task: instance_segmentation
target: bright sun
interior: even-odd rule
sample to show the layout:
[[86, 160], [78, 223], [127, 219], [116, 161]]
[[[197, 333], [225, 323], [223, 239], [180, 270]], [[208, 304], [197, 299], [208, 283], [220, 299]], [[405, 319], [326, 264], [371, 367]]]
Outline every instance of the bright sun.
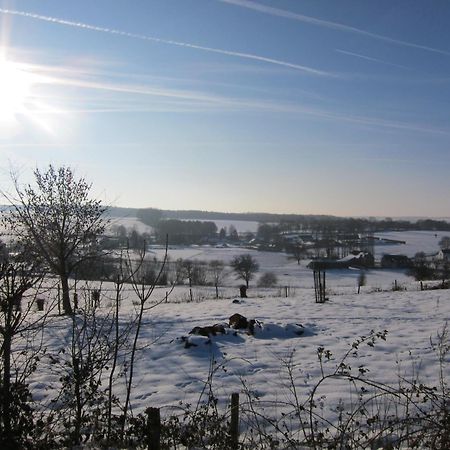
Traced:
[[24, 70], [17, 64], [0, 58], [0, 123], [5, 125], [14, 121], [17, 114], [23, 113], [27, 113], [26, 103], [30, 96], [33, 83], [33, 75]]
[[38, 127], [50, 134], [54, 134], [54, 124], [52, 118], [59, 114], [60, 111], [38, 100], [33, 88], [38, 85], [49, 84], [50, 80], [36, 71], [36, 67], [23, 63], [19, 63], [9, 60], [0, 54], [0, 128], [2, 132], [11, 133], [14, 135], [17, 130], [22, 129], [21, 126], [27, 123]]

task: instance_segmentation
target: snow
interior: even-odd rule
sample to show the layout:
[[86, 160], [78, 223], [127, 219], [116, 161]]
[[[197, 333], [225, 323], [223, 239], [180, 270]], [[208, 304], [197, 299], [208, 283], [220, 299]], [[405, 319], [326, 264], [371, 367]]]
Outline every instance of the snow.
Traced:
[[[170, 246], [168, 252], [170, 260], [174, 261], [180, 258], [201, 261], [221, 260], [228, 264], [233, 257], [244, 254], [249, 254], [256, 260], [260, 267], [259, 271], [255, 276], [255, 280], [265, 272], [273, 272], [277, 277], [279, 286], [283, 287], [288, 286], [294, 288], [313, 288], [313, 282], [312, 271], [306, 266], [311, 260], [302, 260], [300, 264], [294, 259], [285, 253], [259, 251], [242, 247], [232, 246], [225, 248], [219, 248], [212, 246], [192, 246], [188, 247], [178, 246]], [[405, 270], [370, 269], [365, 271], [367, 284], [378, 289], [391, 287], [395, 280], [402, 284], [413, 284], [412, 278], [407, 275]], [[360, 270], [344, 269], [327, 270], [327, 280], [330, 280], [330, 288], [354, 288], [357, 284]], [[149, 257], [163, 258], [166, 249], [152, 245], [149, 250]], [[243, 283], [235, 278], [234, 274], [229, 273], [224, 282], [224, 286], [237, 286]]]
[[109, 227], [110, 231], [114, 226], [124, 226], [127, 230], [131, 230], [135, 229], [139, 234], [148, 233], [153, 233], [153, 228], [150, 226], [143, 223], [139, 218], [135, 217], [110, 217]]
[[[221, 298], [216, 301], [214, 287], [193, 287], [195, 302], [187, 302], [190, 293], [185, 285], [175, 287], [167, 302], [162, 302], [169, 287], [157, 288], [149, 301], [151, 308], [144, 313], [142, 330], [139, 339], [131, 402], [133, 414], [145, 411], [147, 407], [161, 407], [163, 414], [181, 401], [196, 404], [212, 371], [213, 391], [224, 409], [232, 393], [252, 391], [267, 406], [266, 413], [280, 414], [284, 403], [293, 402], [288, 370], [292, 368], [296, 393], [304, 402], [322, 375], [317, 353], [319, 347], [331, 350], [332, 359], [324, 363], [324, 373], [332, 373], [355, 340], [370, 333], [387, 331], [387, 341], [380, 340], [374, 347], [363, 344], [358, 357], [349, 357], [352, 367], [367, 366], [369, 377], [383, 383], [398, 385], [400, 379], [417, 380], [431, 386], [438, 386], [439, 359], [431, 344], [450, 317], [450, 290], [420, 291], [417, 283], [401, 271], [372, 269], [365, 272], [367, 283], [357, 295], [356, 288], [360, 270], [348, 269], [327, 271], [327, 296], [330, 300], [322, 304], [315, 303], [312, 274], [303, 260], [301, 265], [279, 252], [259, 252], [238, 247], [223, 248], [205, 247], [173, 247], [168, 250], [172, 260], [180, 257], [204, 260], [221, 259], [227, 262], [238, 254], [251, 253], [261, 265], [260, 272], [273, 271], [279, 278], [279, 288], [265, 289], [255, 287], [257, 280], [251, 280], [248, 298], [235, 302], [240, 282], [231, 272], [219, 290]], [[71, 320], [50, 312], [46, 325], [43, 341], [46, 352], [30, 379], [30, 388], [34, 401], [43, 408], [50, 408], [59, 391], [61, 375], [65, 370], [62, 350], [70, 347]], [[236, 313], [256, 321], [254, 334], [225, 327], [225, 333], [207, 337], [189, 334], [193, 328], [228, 323], [229, 317]], [[324, 415], [332, 417], [334, 408], [342, 401], [348, 401], [350, 389], [349, 382], [330, 381], [322, 385], [318, 394], [324, 398]], [[424, 232], [411, 232], [400, 236], [392, 233], [385, 237], [406, 240], [399, 253], [413, 254], [417, 251], [428, 251], [442, 236]], [[128, 284], [123, 291], [120, 312], [121, 328], [128, 326], [136, 316], [138, 300]], [[92, 284], [86, 287], [101, 287], [102, 294], [99, 315], [105, 318], [111, 311], [114, 297], [113, 284]], [[125, 379], [119, 376], [114, 387], [115, 393], [123, 401], [125, 397]], [[394, 280], [408, 290], [392, 291]], [[151, 256], [161, 256], [164, 249], [153, 247]], [[78, 281], [80, 303], [84, 297], [82, 293], [83, 283]], [[122, 349], [120, 358], [129, 358], [129, 349]], [[38, 317], [41, 312], [34, 312], [31, 319]], [[450, 355], [446, 355], [444, 364], [448, 365]], [[53, 362], [52, 357], [61, 358], [61, 362]], [[53, 287], [44, 296], [50, 297]], [[286, 298], [284, 286], [289, 286]]]
[[[244, 233], [249, 232], [256, 233], [258, 229], [259, 223], [255, 221], [233, 220], [224, 219], [222, 220], [198, 219], [195, 218], [191, 219], [182, 219], [187, 220], [214, 222], [219, 230], [224, 227], [228, 233], [230, 225], [234, 227], [238, 233]], [[111, 225], [122, 225], [129, 229], [136, 229], [139, 233], [152, 232], [152, 227], [145, 224], [137, 217], [111, 217]]]
[[[302, 289], [291, 297], [248, 298], [233, 304], [233, 298], [190, 303], [166, 302], [145, 313], [136, 364], [132, 402], [133, 413], [143, 412], [147, 407], [169, 407], [181, 401], [196, 402], [208, 378], [211, 366], [215, 367], [213, 382], [215, 393], [224, 406], [233, 392], [242, 392], [245, 385], [258, 393], [260, 400], [269, 403], [289, 398], [289, 385], [285, 362], [289, 360], [294, 368], [296, 389], [301, 398], [305, 399], [321, 375], [316, 351], [320, 346], [330, 350], [335, 358], [325, 364], [325, 370], [332, 371], [339, 360], [351, 347], [352, 342], [362, 335], [367, 336], [371, 330], [388, 332], [387, 340], [372, 347], [364, 346], [359, 359], [351, 361], [356, 367], [366, 363], [371, 377], [381, 382], [397, 384], [399, 375], [407, 379], [417, 378], [426, 383], [436, 385], [438, 372], [438, 359], [429, 342], [450, 318], [450, 296], [447, 290], [420, 291], [349, 293], [330, 296], [330, 301], [323, 304], [315, 304], [313, 289]], [[226, 323], [234, 312], [258, 321], [253, 336], [244, 330], [227, 329], [226, 333], [208, 337], [188, 335], [195, 326], [208, 326], [218, 323]], [[32, 377], [31, 389], [35, 400], [46, 406], [57, 393], [58, 375], [52, 369], [52, 363], [39, 369]], [[56, 353], [67, 344], [70, 333], [70, 320], [62, 317], [51, 317], [47, 325], [45, 340], [48, 354]], [[331, 405], [336, 406], [340, 400], [348, 397], [349, 383], [330, 383], [323, 386], [320, 394], [325, 395]], [[131, 291], [127, 291], [121, 307], [121, 321], [128, 324], [135, 313], [135, 303]], [[125, 393], [124, 382], [119, 380], [116, 388], [123, 399]], [[101, 315], [109, 311], [108, 302], [102, 300]], [[186, 288], [175, 288], [174, 296], [182, 296]], [[195, 345], [186, 346], [186, 340]]]
[[405, 241], [405, 244], [397, 244], [379, 245], [375, 246], [375, 258], [380, 259], [383, 254], [403, 254], [409, 257], [413, 257], [417, 252], [424, 252], [427, 254], [435, 254], [440, 250], [439, 243], [442, 237], [450, 235], [450, 232], [446, 231], [403, 231], [401, 232], [389, 232], [375, 233], [376, 237]]

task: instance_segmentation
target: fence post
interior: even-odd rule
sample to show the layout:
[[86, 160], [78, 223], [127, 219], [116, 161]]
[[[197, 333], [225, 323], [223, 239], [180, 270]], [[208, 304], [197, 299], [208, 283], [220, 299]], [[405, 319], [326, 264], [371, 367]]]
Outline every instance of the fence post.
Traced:
[[238, 450], [239, 430], [239, 394], [234, 392], [231, 396], [231, 419], [230, 424], [231, 446], [231, 450]]
[[148, 442], [148, 450], [160, 450], [160, 439], [161, 431], [160, 412], [159, 408], [150, 407], [146, 410], [148, 421], [147, 420]]
[[57, 294], [58, 310], [58, 315], [61, 315], [61, 300], [60, 289], [60, 285], [58, 282], [57, 290]]

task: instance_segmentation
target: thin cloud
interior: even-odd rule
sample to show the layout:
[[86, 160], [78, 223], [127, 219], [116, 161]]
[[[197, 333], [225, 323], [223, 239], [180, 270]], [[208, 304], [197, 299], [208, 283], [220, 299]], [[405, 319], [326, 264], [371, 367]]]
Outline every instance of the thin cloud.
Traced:
[[112, 83], [89, 81], [77, 79], [65, 78], [49, 78], [54, 84], [58, 84], [80, 88], [114, 92], [120, 93], [172, 98], [177, 99], [222, 104], [227, 102], [226, 98], [206, 94], [194, 91], [186, 91], [162, 88], [146, 86], [125, 85]]
[[398, 64], [392, 63], [376, 58], [352, 52], [339, 49], [336, 49], [336, 52], [346, 55], [362, 59], [369, 61], [391, 66], [408, 70], [412, 70], [412, 69], [406, 66]]
[[324, 111], [315, 111], [309, 113], [311, 114], [323, 117], [347, 122], [375, 127], [416, 132], [437, 135], [445, 135], [449, 136], [450, 134], [448, 130], [405, 122], [401, 122], [392, 120], [388, 120], [371, 117], [357, 116], [343, 114], [331, 113]]
[[[226, 111], [253, 111], [269, 113], [297, 114], [335, 121], [344, 122], [379, 128], [416, 132], [437, 135], [450, 135], [448, 130], [406, 122], [382, 119], [375, 117], [357, 116], [343, 112], [334, 112], [319, 108], [272, 101], [263, 101], [255, 99], [240, 99], [194, 91], [183, 91], [150, 86], [128, 85], [90, 81], [67, 78], [52, 78], [53, 83], [85, 89], [122, 94], [136, 94], [142, 96], [160, 97], [165, 103], [148, 105], [136, 103], [118, 105], [106, 104], [102, 107], [67, 109], [63, 112], [86, 113], [121, 113], [132, 112], [139, 113], [162, 111], [171, 111], [201, 113], [206, 111], [222, 113]], [[52, 111], [41, 111], [46, 114]]]
[[359, 28], [346, 25], [339, 23], [316, 18], [269, 6], [263, 5], [250, 0], [217, 0], [221, 2], [249, 9], [274, 16], [285, 18], [313, 25], [344, 32], [352, 33], [387, 42], [394, 44], [418, 49], [450, 56], [450, 52], [432, 47], [409, 42], [370, 32]]
[[329, 72], [301, 65], [259, 55], [216, 48], [197, 45], [189, 43], [166, 39], [114, 29], [78, 22], [22, 11], [0, 8], [0, 13], [24, 17], [56, 24], [78, 28], [86, 30], [110, 34], [128, 38], [187, 48], [197, 50], [256, 61], [285, 67], [297, 70], [311, 75], [320, 76], [337, 77], [337, 75]]
[[441, 128], [431, 127], [425, 125], [399, 121], [382, 119], [376, 117], [358, 116], [342, 112], [334, 112], [312, 107], [304, 107], [291, 104], [281, 103], [275, 102], [255, 101], [250, 100], [246, 101], [235, 100], [236, 105], [253, 110], [260, 111], [266, 111], [291, 114], [298, 114], [326, 119], [334, 121], [352, 123], [372, 127], [404, 131], [410, 131], [435, 135], [450, 135], [450, 131]]
[[[238, 98], [194, 90], [173, 89], [145, 84], [121, 83], [92, 79], [100, 74], [62, 70], [59, 75], [52, 67], [46, 71], [46, 66], [34, 65], [27, 65], [23, 68], [40, 75], [37, 84], [57, 86], [68, 86], [93, 93], [97, 92], [101, 97], [95, 97], [95, 101], [90, 101], [90, 94], [84, 94], [73, 96], [70, 107], [65, 100], [69, 99], [66, 92], [60, 97], [55, 97], [62, 108], [46, 107], [44, 101], [48, 99], [45, 93], [37, 92], [34, 100], [43, 100], [40, 106], [33, 109], [33, 115], [52, 115], [64, 113], [140, 113], [162, 111], [173, 111], [190, 113], [215, 112], [220, 113], [233, 111], [301, 115], [339, 122], [344, 122], [379, 128], [417, 132], [438, 135], [450, 135], [450, 131], [420, 124], [353, 115], [343, 111], [331, 111], [323, 108], [277, 101], [261, 100], [254, 98]], [[143, 99], [149, 97], [156, 99], [150, 105]], [[67, 72], [79, 76], [66, 76]], [[77, 104], [80, 100], [83, 106]], [[89, 79], [83, 78], [89, 75]], [[62, 106], [66, 103], [67, 107]]]

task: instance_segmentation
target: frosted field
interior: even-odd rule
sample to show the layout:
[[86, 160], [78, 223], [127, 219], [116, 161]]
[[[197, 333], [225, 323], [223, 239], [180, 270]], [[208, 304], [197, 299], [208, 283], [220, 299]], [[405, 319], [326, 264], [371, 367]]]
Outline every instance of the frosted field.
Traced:
[[[202, 221], [206, 221], [213, 222], [216, 224], [218, 230], [224, 228], [228, 231], [230, 226], [234, 227], [238, 233], [242, 233], [249, 232], [256, 233], [258, 229], [259, 223], [255, 221], [235, 220], [226, 219], [220, 220], [216, 220], [202, 219]], [[200, 220], [193, 217], [193, 219], [182, 219], [185, 220]]]
[[405, 241], [405, 244], [399, 244], [375, 246], [375, 257], [380, 258], [384, 253], [399, 254], [403, 254], [409, 257], [413, 257], [418, 252], [424, 252], [427, 254], [435, 254], [440, 250], [439, 242], [443, 236], [449, 236], [450, 232], [430, 231], [410, 231], [406, 232], [392, 232], [376, 233], [375, 236], [390, 239]]
[[[131, 403], [133, 414], [143, 413], [148, 407], [160, 407], [163, 416], [177, 410], [179, 402], [196, 405], [213, 371], [212, 386], [220, 408], [225, 411], [232, 393], [239, 392], [244, 402], [248, 393], [257, 398], [257, 407], [264, 407], [264, 414], [276, 417], [291, 410], [294, 400], [287, 367], [292, 368], [293, 382], [300, 402], [305, 402], [322, 375], [316, 352], [319, 346], [331, 351], [332, 359], [324, 363], [324, 374], [331, 374], [359, 337], [387, 330], [387, 341], [379, 340], [373, 348], [365, 344], [360, 349], [358, 357], [351, 356], [347, 361], [357, 373], [360, 365], [369, 371], [364, 376], [381, 383], [396, 386], [414, 381], [436, 387], [439, 382], [439, 358], [433, 346], [450, 317], [450, 290], [419, 291], [418, 283], [401, 271], [383, 270], [366, 271], [367, 283], [356, 295], [359, 270], [327, 270], [327, 294], [330, 300], [323, 304], [315, 304], [312, 273], [303, 260], [301, 265], [283, 253], [259, 252], [238, 247], [217, 248], [209, 246], [169, 247], [170, 261], [179, 258], [206, 261], [220, 259], [227, 263], [236, 255], [250, 252], [260, 264], [260, 270], [250, 284], [249, 298], [235, 302], [241, 282], [229, 270], [219, 290], [220, 298], [216, 300], [214, 287], [193, 287], [193, 302], [189, 302], [189, 289], [185, 286], [176, 286], [165, 303], [164, 298], [170, 287], [157, 287], [148, 302], [138, 343]], [[71, 320], [53, 312], [49, 314], [42, 340], [45, 353], [40, 359], [38, 369], [30, 378], [30, 390], [37, 405], [44, 410], [57, 406], [61, 375], [67, 371], [64, 361], [69, 357]], [[336, 407], [341, 403], [347, 405], [355, 400], [355, 392], [348, 381], [335, 380], [324, 383], [317, 393], [321, 416], [331, 420], [336, 418]], [[105, 317], [112, 312], [114, 293], [112, 283], [86, 283], [79, 281], [77, 286], [81, 305], [84, 297], [83, 289], [101, 288], [100, 317]], [[408, 234], [406, 245], [399, 246], [402, 253], [411, 254], [432, 249], [441, 236], [422, 232]], [[124, 328], [135, 321], [139, 302], [131, 286], [124, 286], [120, 311], [120, 327]], [[257, 321], [254, 335], [227, 328], [229, 317], [236, 313]], [[189, 335], [193, 327], [225, 324], [225, 334], [207, 337]], [[267, 270], [277, 274], [280, 287], [267, 289], [256, 287], [259, 276]], [[114, 383], [114, 393], [123, 402], [126, 396], [124, 376]], [[160, 247], [151, 247], [148, 256], [161, 258], [165, 250]], [[119, 361], [126, 360], [130, 354], [130, 345], [121, 348]], [[394, 280], [407, 290], [392, 292]], [[444, 374], [448, 373], [449, 354], [444, 359]], [[54, 295], [54, 288], [44, 295], [49, 299]], [[387, 237], [402, 239], [398, 235], [391, 233]], [[33, 312], [33, 319], [43, 313]], [[290, 287], [285, 298], [285, 286]]]
[[[242, 304], [233, 304], [228, 301], [211, 301], [196, 304], [162, 305], [147, 318], [142, 341], [147, 342], [161, 336], [156, 344], [142, 351], [135, 384], [141, 387], [134, 402], [136, 409], [170, 404], [181, 399], [192, 401], [199, 393], [207, 376], [211, 357], [220, 363], [227, 361], [228, 372], [217, 374], [216, 386], [219, 394], [226, 397], [232, 392], [242, 390], [240, 378], [244, 376], [249, 387], [258, 391], [261, 399], [275, 401], [288, 394], [286, 375], [283, 371], [282, 360], [288, 358], [294, 350], [293, 362], [296, 366], [296, 386], [305, 397], [319, 374], [316, 352], [319, 345], [330, 349], [337, 359], [345, 353], [355, 338], [373, 331], [389, 330], [387, 342], [365, 350], [358, 364], [368, 364], [372, 376], [381, 381], [395, 383], [398, 372], [410, 379], [413, 374], [428, 382], [437, 383], [437, 359], [431, 350], [429, 341], [450, 317], [450, 300], [448, 292], [384, 293], [335, 297], [327, 304], [316, 305], [310, 292], [294, 298], [248, 299]], [[203, 326], [225, 321], [235, 312], [263, 322], [263, 329], [254, 336], [232, 335], [213, 337], [210, 344], [200, 338], [199, 346], [186, 349], [177, 339], [186, 334], [195, 326]], [[336, 400], [347, 397], [348, 386], [330, 387], [330, 391], [324, 393]], [[306, 328], [304, 336], [298, 337], [283, 330], [286, 324], [301, 324]]]
[[[367, 365], [370, 377], [384, 383], [397, 384], [400, 376], [408, 380], [417, 379], [430, 385], [438, 384], [438, 359], [430, 344], [450, 316], [450, 291], [442, 290], [415, 292], [380, 292], [333, 295], [326, 304], [315, 304], [313, 289], [297, 290], [294, 297], [247, 298], [237, 305], [228, 299], [189, 303], [166, 302], [145, 313], [136, 366], [132, 405], [135, 414], [150, 406], [169, 408], [180, 401], [196, 403], [208, 377], [210, 366], [219, 367], [213, 378], [214, 391], [225, 407], [231, 393], [244, 391], [244, 379], [246, 388], [257, 394], [260, 401], [268, 405], [268, 411], [274, 414], [281, 412], [277, 402], [291, 401], [285, 363], [290, 358], [294, 368], [295, 386], [300, 396], [304, 401], [320, 375], [316, 350], [320, 345], [332, 351], [333, 359], [325, 364], [325, 370], [331, 372], [355, 339], [372, 331], [388, 331], [387, 341], [378, 343], [375, 347], [363, 346], [358, 359], [350, 358], [351, 366]], [[70, 322], [67, 318], [53, 316], [48, 322], [44, 338], [47, 355], [42, 358], [40, 368], [33, 376], [31, 387], [34, 399], [45, 407], [56, 394], [58, 386], [58, 374], [48, 358], [69, 345]], [[236, 312], [260, 322], [254, 336], [241, 332], [215, 336], [210, 338], [199, 336], [189, 338], [196, 345], [186, 349], [182, 336], [188, 336], [193, 327], [227, 323], [230, 316]], [[332, 382], [323, 386], [319, 394], [326, 397], [326, 405], [336, 406], [340, 399], [349, 399], [349, 382]], [[120, 315], [123, 324], [129, 323], [135, 314], [136, 306], [130, 291], [126, 289]], [[116, 391], [123, 400], [124, 392], [123, 378], [116, 383]], [[102, 297], [101, 314], [106, 314], [110, 307], [107, 297]], [[186, 288], [175, 288], [174, 297], [186, 295]], [[297, 336], [294, 332], [300, 324], [304, 327], [303, 336]], [[161, 299], [164, 292], [157, 290], [154, 300]], [[104, 294], [111, 295], [106, 289], [113, 287], [104, 285]], [[325, 406], [324, 414], [333, 414]]]
[[[181, 258], [202, 261], [221, 260], [228, 264], [234, 256], [248, 253], [252, 255], [260, 265], [260, 270], [256, 278], [264, 272], [270, 271], [276, 274], [280, 286], [287, 286], [305, 288], [313, 287], [313, 281], [311, 271], [306, 267], [310, 260], [303, 260], [300, 265], [286, 253], [272, 252], [262, 252], [255, 250], [231, 246], [224, 248], [212, 246], [192, 246], [188, 247], [176, 246], [169, 246], [168, 256], [172, 261]], [[383, 254], [404, 254], [412, 258], [417, 252], [424, 252], [429, 255], [438, 253], [439, 247], [439, 242], [442, 237], [450, 235], [449, 232], [416, 231], [402, 232], [376, 233], [376, 237], [405, 241], [405, 244], [375, 245], [375, 258], [379, 261]], [[389, 289], [396, 279], [398, 283], [413, 289], [417, 287], [417, 283], [402, 270], [383, 270], [371, 269], [366, 272], [367, 284], [374, 289]], [[330, 289], [355, 288], [360, 270], [349, 270], [333, 270], [327, 271], [327, 278], [330, 284]], [[148, 254], [161, 259], [164, 255], [164, 249], [160, 247], [151, 247]], [[226, 286], [236, 286], [242, 284], [231, 275], [225, 278]]]
[[[224, 227], [228, 232], [229, 226], [234, 226], [238, 233], [252, 232], [255, 233], [257, 232], [259, 223], [254, 221], [243, 221], [229, 220], [223, 219], [225, 220], [201, 220], [204, 221], [214, 222], [219, 230]], [[129, 229], [135, 228], [139, 233], [148, 232], [152, 232], [152, 227], [145, 224], [137, 217], [111, 217], [111, 225], [122, 225]], [[184, 220], [200, 220], [195, 218], [193, 219], [181, 219]]]
[[110, 232], [114, 226], [123, 226], [129, 230], [135, 229], [139, 234], [148, 233], [152, 233], [153, 231], [152, 227], [143, 223], [139, 218], [135, 217], [111, 217], [108, 228]]
[[[252, 284], [255, 286], [260, 275], [269, 271], [275, 273], [278, 279], [278, 284], [282, 287], [286, 286], [302, 288], [313, 288], [313, 282], [312, 271], [307, 266], [310, 260], [302, 260], [299, 266], [295, 260], [285, 253], [277, 252], [265, 252], [239, 247], [218, 248], [211, 246], [197, 246], [183, 247], [169, 246], [168, 255], [172, 262], [180, 258], [202, 261], [221, 260], [227, 264], [236, 256], [244, 254], [251, 254], [258, 263], [260, 268]], [[391, 287], [395, 280], [403, 285], [418, 286], [411, 277], [407, 276], [404, 270], [383, 270], [371, 269], [366, 272], [367, 285], [375, 289], [387, 289]], [[356, 286], [360, 271], [356, 269], [345, 269], [341, 270], [328, 270], [326, 276], [330, 289], [338, 289], [347, 288], [353, 292]], [[234, 274], [229, 271], [224, 280], [224, 286], [239, 286], [243, 280], [237, 280]], [[162, 247], [150, 247], [148, 256], [163, 259], [165, 251]]]

